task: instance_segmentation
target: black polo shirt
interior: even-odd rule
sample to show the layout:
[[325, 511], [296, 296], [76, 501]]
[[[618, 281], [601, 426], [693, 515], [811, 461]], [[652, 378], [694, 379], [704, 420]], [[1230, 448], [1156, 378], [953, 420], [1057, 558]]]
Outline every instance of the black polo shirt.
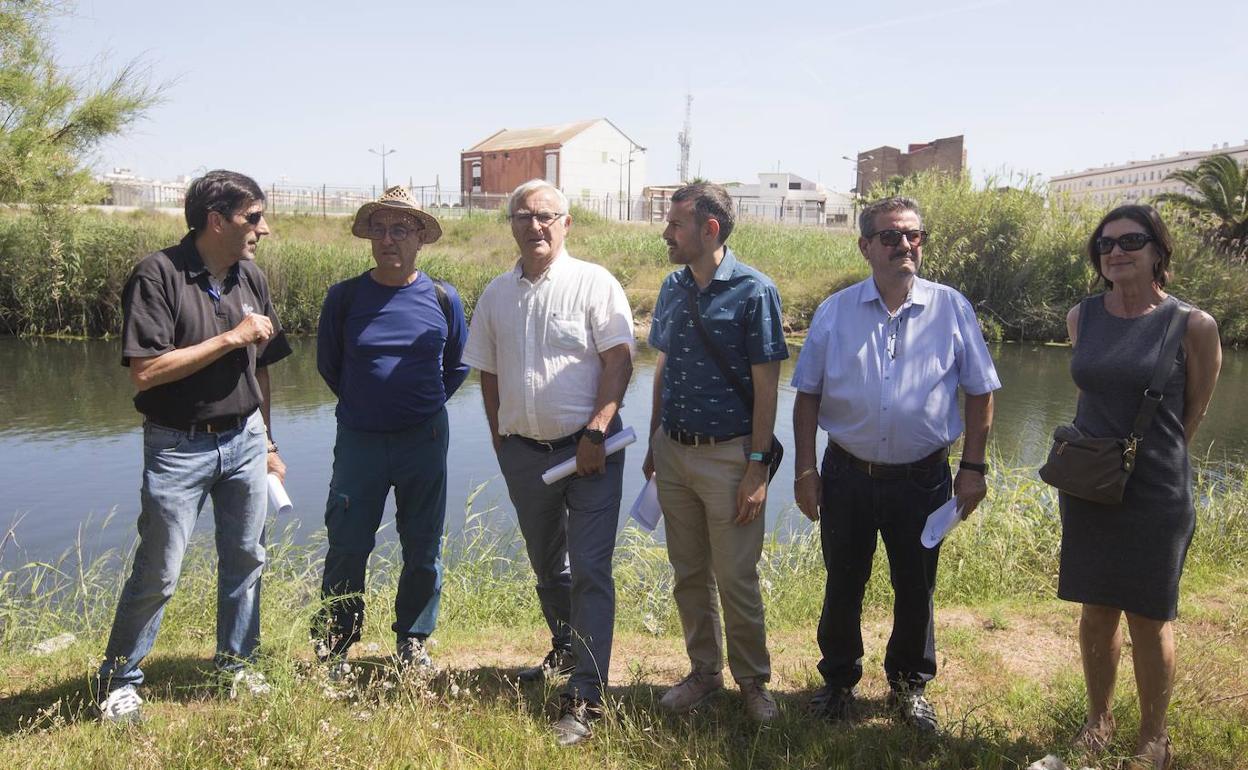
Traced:
[[145, 257], [136, 265], [123, 291], [122, 366], [129, 366], [131, 357], [155, 357], [175, 349], [190, 347], [234, 328], [251, 311], [270, 317], [275, 333], [266, 343], [233, 350], [204, 368], [177, 381], [153, 387], [134, 396], [136, 409], [154, 422], [172, 427], [249, 414], [261, 404], [261, 395], [254, 369], [276, 362], [293, 352], [276, 316], [263, 272], [249, 259], [230, 267], [219, 299], [215, 298], [204, 263], [196, 248], [192, 231], [179, 244]]

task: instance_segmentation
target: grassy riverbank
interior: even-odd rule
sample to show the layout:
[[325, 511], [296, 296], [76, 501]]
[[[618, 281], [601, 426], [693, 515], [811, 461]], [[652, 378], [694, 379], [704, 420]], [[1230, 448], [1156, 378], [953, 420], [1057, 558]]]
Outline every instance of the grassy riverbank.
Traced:
[[[1063, 340], [1065, 311], [1088, 291], [1093, 276], [1084, 254], [1084, 241], [1103, 211], [1058, 200], [1048, 201], [1024, 182], [1022, 189], [976, 190], [966, 181], [934, 176], [908, 180], [901, 190], [923, 202], [932, 241], [925, 251], [925, 275], [961, 289], [973, 303], [990, 338]], [[181, 219], [151, 212], [112, 216], [91, 212], [59, 214], [52, 222], [11, 211], [0, 215], [0, 333], [100, 336], [117, 333], [121, 320], [119, 292], [135, 259], [182, 237]], [[349, 219], [276, 215], [271, 223], [274, 234], [260, 246], [259, 259], [269, 276], [280, 317], [289, 330], [313, 332], [327, 287], [372, 265], [367, 243], [349, 235]], [[789, 331], [803, 332], [822, 298], [868, 275], [850, 233], [811, 228], [741, 223], [730, 242], [745, 261], [773, 277], [779, 288]], [[615, 223], [589, 212], [576, 211], [568, 246], [573, 254], [606, 265], [622, 283], [643, 326], [669, 266], [659, 226]], [[515, 261], [515, 247], [504, 219], [499, 214], [446, 220], [443, 239], [424, 250], [422, 268], [457, 285], [469, 309], [488, 281]], [[1240, 299], [1248, 292], [1248, 271], [1204, 250], [1194, 234], [1177, 228], [1172, 291], [1215, 315], [1228, 345], [1248, 341], [1248, 310]]]
[[[263, 667], [275, 687], [268, 697], [232, 702], [208, 682], [215, 623], [213, 558], [203, 542], [193, 551], [146, 670], [147, 722], [122, 730], [93, 722], [87, 685], [108, 631], [124, 558], [117, 553], [78, 569], [68, 557], [58, 565], [16, 565], [11, 541], [0, 558], [0, 762], [18, 767], [556, 767], [572, 762], [602, 768], [663, 767], [1018, 768], [1066, 746], [1080, 723], [1083, 699], [1078, 665], [1075, 607], [1053, 600], [1059, 532], [1052, 493], [1021, 469], [995, 474], [992, 494], [980, 513], [953, 534], [942, 552], [937, 617], [940, 675], [929, 691], [947, 732], [939, 738], [919, 738], [891, 725], [884, 709], [885, 686], [880, 670], [891, 596], [884, 564], [878, 564], [867, 594], [866, 666], [860, 722], [852, 727], [833, 727], [805, 719], [801, 710], [818, 683], [814, 634], [822, 588], [822, 564], [813, 530], [768, 545], [761, 567], [781, 721], [761, 730], [747, 721], [731, 691], [693, 717], [673, 718], [657, 711], [657, 698], [686, 668], [663, 547], [630, 526], [622, 535], [615, 559], [619, 608], [608, 717], [591, 743], [572, 754], [557, 749], [545, 728], [555, 690], [516, 687], [507, 676], [542, 656], [548, 643], [525, 562], [516, 556], [515, 538], [472, 526], [450, 539], [442, 617], [433, 652], [445, 672], [428, 683], [400, 678], [392, 667], [388, 626], [396, 555], [391, 547], [374, 556], [366, 640], [356, 648], [358, 679], [332, 684], [312, 662], [305, 630], [318, 600], [319, 549], [276, 537], [265, 581]], [[1248, 766], [1248, 479], [1207, 474], [1197, 479], [1199, 524], [1188, 562], [1177, 632], [1179, 657], [1172, 721], [1180, 768], [1230, 770]], [[1115, 756], [1128, 752], [1137, 721], [1128, 654], [1124, 654]], [[65, 632], [78, 637], [68, 648], [40, 658], [29, 653], [30, 644]]]

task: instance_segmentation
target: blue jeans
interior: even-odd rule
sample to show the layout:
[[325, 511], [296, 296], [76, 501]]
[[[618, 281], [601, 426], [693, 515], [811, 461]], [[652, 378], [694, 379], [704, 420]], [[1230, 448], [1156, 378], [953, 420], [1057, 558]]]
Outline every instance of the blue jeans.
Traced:
[[218, 434], [180, 432], [148, 423], [144, 425], [144, 464], [138, 525], [139, 541], [130, 575], [123, 588], [99, 676], [100, 693], [144, 681], [140, 664], [155, 642], [166, 603], [173, 596], [193, 527], [209, 495], [213, 502], [218, 571], [216, 666], [222, 670], [236, 669], [252, 658], [259, 643], [261, 574], [265, 563], [264, 526], [267, 512], [266, 433], [262, 416], [256, 410], [240, 429]]
[[871, 574], [878, 533], [885, 546], [894, 596], [893, 625], [883, 660], [887, 681], [893, 689], [923, 690], [936, 673], [933, 599], [940, 548], [927, 549], [919, 542], [927, 515], [951, 498], [952, 476], [947, 462], [911, 472], [909, 477], [889, 480], [873, 479], [828, 448], [822, 461], [823, 509], [820, 521], [822, 551], [827, 575], [824, 602], [816, 636], [823, 656], [817, 667], [829, 686], [853, 688], [862, 677], [863, 642], [861, 632], [861, 611], [866, 586]]
[[[578, 665], [567, 683], [567, 693], [592, 703], [600, 703], [608, 679], [615, 609], [615, 594], [612, 565], [621, 498], [625, 450], [608, 455], [604, 474], [582, 477], [574, 475], [548, 486], [541, 479], [542, 472], [576, 454], [576, 445], [550, 452], [534, 448], [515, 438], [506, 438], [497, 454], [536, 578], [536, 590], [555, 648], [575, 651]], [[619, 431], [620, 417], [615, 417], [609, 432]]]
[[363, 626], [365, 573], [390, 489], [395, 488], [396, 524], [403, 560], [395, 601], [395, 621], [392, 628], [398, 638], [414, 637], [424, 639], [434, 632], [439, 609], [443, 570], [440, 557], [445, 516], [447, 487], [446, 476], [449, 427], [445, 408], [414, 428], [392, 433], [357, 431], [338, 425], [331, 484], [325, 515], [328, 544], [322, 584], [323, 606], [314, 623], [313, 638], [323, 640], [332, 654], [344, 656], [351, 645], [359, 640]]

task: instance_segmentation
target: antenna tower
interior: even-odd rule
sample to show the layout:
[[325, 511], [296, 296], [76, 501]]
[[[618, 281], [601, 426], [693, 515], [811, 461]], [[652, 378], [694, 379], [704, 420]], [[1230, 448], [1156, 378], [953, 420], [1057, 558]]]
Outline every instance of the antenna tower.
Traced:
[[689, 174], [691, 139], [691, 107], [693, 99], [692, 94], [686, 94], [686, 106], [684, 123], [682, 130], [678, 135], [678, 142], [680, 149], [680, 158], [678, 168], [678, 174], [681, 184], [687, 183], [689, 179]]

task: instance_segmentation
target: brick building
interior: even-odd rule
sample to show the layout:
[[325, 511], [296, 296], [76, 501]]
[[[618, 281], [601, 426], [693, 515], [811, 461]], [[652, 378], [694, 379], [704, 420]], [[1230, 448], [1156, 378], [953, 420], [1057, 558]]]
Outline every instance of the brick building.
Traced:
[[885, 146], [860, 152], [857, 157], [857, 182], [855, 191], [861, 194], [867, 193], [875, 186], [897, 176], [905, 176], [929, 170], [935, 170], [959, 176], [966, 168], [966, 154], [963, 134], [934, 140], [930, 142], [909, 144], [906, 152], [901, 152], [897, 147]]
[[601, 118], [568, 124], [524, 129], [502, 129], [461, 153], [461, 192], [465, 195], [506, 195], [523, 182], [536, 178], [545, 179], [559, 188], [572, 200], [627, 199], [645, 186], [645, 148], [638, 145], [608, 119]]

